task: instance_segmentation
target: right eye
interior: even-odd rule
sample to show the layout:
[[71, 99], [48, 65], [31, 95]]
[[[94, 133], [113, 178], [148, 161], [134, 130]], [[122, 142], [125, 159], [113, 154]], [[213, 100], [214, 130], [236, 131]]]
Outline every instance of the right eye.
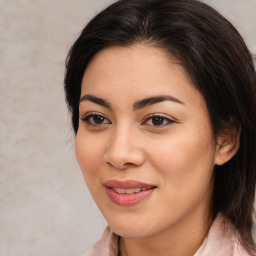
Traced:
[[88, 113], [90, 114], [86, 114], [84, 117], [80, 118], [89, 125], [93, 125], [95, 126], [100, 125], [111, 124], [111, 122], [104, 116], [100, 114], [96, 113]]

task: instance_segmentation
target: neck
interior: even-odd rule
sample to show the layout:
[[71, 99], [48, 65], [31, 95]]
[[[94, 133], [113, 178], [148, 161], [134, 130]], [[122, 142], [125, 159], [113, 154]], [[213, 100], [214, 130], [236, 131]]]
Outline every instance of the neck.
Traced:
[[169, 255], [188, 256], [194, 255], [200, 246], [202, 244], [212, 222], [211, 218], [206, 217], [204, 216], [209, 216], [204, 214], [199, 218], [193, 215], [183, 221], [173, 225], [172, 227], [162, 231], [156, 234], [145, 237], [133, 238], [120, 238], [120, 250], [122, 256], [130, 256], [139, 255], [152, 256], [158, 255], [165, 256]]

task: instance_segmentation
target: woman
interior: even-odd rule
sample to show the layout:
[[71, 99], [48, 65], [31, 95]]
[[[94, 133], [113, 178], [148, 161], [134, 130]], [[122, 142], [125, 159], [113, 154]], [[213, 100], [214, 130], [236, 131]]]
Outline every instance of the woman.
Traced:
[[105, 9], [89, 22], [71, 49], [66, 64], [65, 89], [67, 103], [72, 115], [73, 126], [76, 136], [76, 156], [88, 187], [96, 203], [109, 224], [101, 239], [87, 255], [120, 255], [124, 256], [145, 255], [174, 255], [179, 256], [198, 255], [255, 255], [255, 244], [253, 240], [253, 208], [256, 174], [256, 76], [251, 56], [242, 38], [233, 26], [223, 17], [209, 6], [194, 0], [120, 0]]

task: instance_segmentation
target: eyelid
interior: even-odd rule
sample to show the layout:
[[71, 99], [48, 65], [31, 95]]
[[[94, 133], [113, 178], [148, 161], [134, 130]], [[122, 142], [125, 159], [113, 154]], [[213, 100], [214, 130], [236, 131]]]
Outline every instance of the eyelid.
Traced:
[[148, 126], [153, 126], [157, 128], [159, 128], [167, 126], [178, 122], [175, 119], [168, 116], [168, 118], [166, 115], [158, 113], [155, 113], [147, 115], [142, 123], [142, 125], [146, 123], [149, 120], [155, 117], [159, 117], [163, 118], [163, 119], [168, 121], [168, 124], [160, 125], [150, 125]]
[[80, 119], [84, 122], [89, 125], [96, 126], [106, 125], [106, 123], [99, 124], [95, 124], [88, 121], [90, 120], [85, 120], [88, 119], [95, 116], [100, 116], [104, 118], [104, 119], [108, 121], [107, 125], [108, 124], [111, 124], [111, 121], [103, 114], [99, 112], [88, 112], [85, 114], [80, 116]]

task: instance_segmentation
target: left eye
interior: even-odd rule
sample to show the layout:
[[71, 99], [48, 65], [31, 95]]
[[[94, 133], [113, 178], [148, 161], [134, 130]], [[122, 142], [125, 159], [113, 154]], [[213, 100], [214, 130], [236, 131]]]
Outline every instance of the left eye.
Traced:
[[165, 126], [169, 124], [174, 123], [174, 121], [166, 117], [158, 115], [154, 116], [152, 116], [147, 118], [146, 121], [143, 122], [143, 124], [154, 126]]
[[110, 121], [102, 115], [98, 114], [89, 114], [82, 118], [82, 120], [88, 124], [95, 125], [110, 124]]

